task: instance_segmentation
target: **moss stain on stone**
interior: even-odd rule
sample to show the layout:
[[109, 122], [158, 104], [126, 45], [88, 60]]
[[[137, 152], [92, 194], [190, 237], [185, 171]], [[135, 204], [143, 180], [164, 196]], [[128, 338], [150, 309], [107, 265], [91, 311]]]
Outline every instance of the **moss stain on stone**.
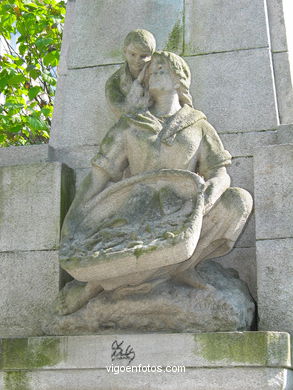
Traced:
[[18, 369], [26, 369], [26, 370], [48, 366], [53, 366], [62, 360], [62, 357], [60, 353], [60, 338], [49, 337], [39, 338], [7, 339], [2, 340], [2, 360], [0, 369], [9, 369], [13, 370]]
[[169, 33], [168, 41], [164, 49], [164, 50], [178, 53], [182, 51], [180, 44], [182, 43], [183, 31], [183, 27], [179, 19], [174, 26], [170, 34]]
[[152, 246], [148, 247], [143, 247], [137, 248], [134, 250], [134, 254], [137, 258], [143, 255], [143, 254], [152, 252], [156, 250], [157, 248], [157, 246]]
[[4, 389], [2, 390], [30, 390], [31, 388], [29, 384], [29, 379], [26, 371], [10, 371], [4, 373]]
[[[262, 365], [266, 365], [267, 355], [267, 335], [264, 333], [239, 332], [234, 334], [228, 333], [215, 333], [194, 335], [195, 342], [200, 345], [201, 353], [206, 360], [213, 362], [219, 361], [220, 362], [226, 362], [245, 363]], [[199, 351], [195, 352], [199, 354]]]

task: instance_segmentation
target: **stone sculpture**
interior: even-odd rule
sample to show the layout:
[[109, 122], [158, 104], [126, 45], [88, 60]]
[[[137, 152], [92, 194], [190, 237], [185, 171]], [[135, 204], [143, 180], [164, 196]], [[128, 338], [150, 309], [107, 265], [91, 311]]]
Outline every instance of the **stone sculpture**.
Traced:
[[[120, 300], [126, 317], [125, 307], [135, 303], [137, 316], [132, 320], [138, 325], [132, 329], [157, 330], [177, 330], [172, 321], [162, 329], [155, 321], [149, 320], [150, 328], [140, 326], [140, 314], [145, 315], [145, 311], [139, 312], [139, 299], [155, 311], [155, 306], [151, 304], [158, 293], [163, 300], [162, 307], [169, 307], [166, 315], [172, 317], [172, 299], [190, 299], [193, 290], [198, 292], [198, 298], [204, 296], [201, 291], [206, 291], [207, 296], [213, 295], [219, 308], [227, 303], [217, 289], [218, 283], [198, 272], [196, 267], [201, 261], [224, 255], [230, 251], [243, 228], [252, 208], [252, 198], [246, 190], [230, 187], [230, 179], [225, 167], [231, 163], [231, 156], [224, 148], [216, 131], [208, 122], [204, 114], [193, 107], [189, 90], [191, 78], [189, 67], [181, 57], [169, 52], [154, 52], [154, 45], [140, 54], [133, 43], [133, 39], [148, 36], [147, 42], [154, 40], [141, 29], [129, 34], [125, 49], [139, 56], [135, 67], [128, 66], [132, 60], [126, 52], [126, 63], [108, 80], [106, 88], [109, 102], [120, 116], [119, 121], [108, 132], [102, 142], [98, 154], [93, 158], [91, 171], [82, 184], [65, 219], [62, 230], [60, 257], [61, 266], [75, 279], [64, 287], [56, 301], [55, 312], [69, 322], [70, 312], [81, 330], [80, 319], [84, 314], [84, 329], [97, 331], [110, 321], [117, 330], [123, 321], [115, 305]], [[242, 284], [234, 294], [236, 301], [227, 300], [241, 321], [233, 325], [221, 326], [213, 330], [231, 330], [248, 328], [252, 322], [254, 306], [247, 290]], [[94, 327], [85, 325], [88, 317], [86, 305], [91, 299], [91, 308], [95, 303], [98, 319]], [[178, 330], [206, 330], [197, 320], [189, 318], [186, 324], [181, 324]], [[108, 318], [101, 324], [101, 305], [108, 301]], [[122, 93], [121, 88], [127, 76], [131, 77], [126, 91]], [[218, 275], [220, 271], [211, 263], [210, 274]], [[55, 320], [55, 326], [46, 328], [49, 333], [58, 333]], [[249, 317], [243, 324], [242, 312]], [[63, 321], [59, 329], [66, 333]], [[136, 73], [130, 75], [129, 69], [135, 69]], [[213, 314], [211, 309], [208, 321], [212, 320]], [[156, 316], [155, 312], [150, 314], [152, 318]], [[132, 328], [128, 321], [127, 327]]]

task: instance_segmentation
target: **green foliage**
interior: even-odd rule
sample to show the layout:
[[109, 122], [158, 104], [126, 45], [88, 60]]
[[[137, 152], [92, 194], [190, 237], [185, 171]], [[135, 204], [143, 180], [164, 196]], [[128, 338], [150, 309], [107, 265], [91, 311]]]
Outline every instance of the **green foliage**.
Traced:
[[[1, 40], [7, 47], [7, 54], [0, 56], [0, 92], [1, 96], [0, 115], [0, 147], [29, 144], [44, 143], [48, 142], [56, 83], [56, 68], [59, 58], [63, 25], [65, 13], [66, 1], [56, 0], [0, 0], [0, 32]], [[11, 44], [12, 37], [16, 37], [16, 47]]]

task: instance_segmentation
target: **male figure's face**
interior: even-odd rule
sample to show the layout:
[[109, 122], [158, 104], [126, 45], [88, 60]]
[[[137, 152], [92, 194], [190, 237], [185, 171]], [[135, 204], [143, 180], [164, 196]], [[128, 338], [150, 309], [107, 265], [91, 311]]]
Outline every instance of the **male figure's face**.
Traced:
[[129, 69], [131, 73], [134, 78], [138, 78], [137, 77], [145, 65], [146, 63], [150, 61], [152, 56], [151, 52], [147, 49], [133, 44], [131, 42], [131, 44], [127, 46], [124, 50], [125, 57], [129, 67]]

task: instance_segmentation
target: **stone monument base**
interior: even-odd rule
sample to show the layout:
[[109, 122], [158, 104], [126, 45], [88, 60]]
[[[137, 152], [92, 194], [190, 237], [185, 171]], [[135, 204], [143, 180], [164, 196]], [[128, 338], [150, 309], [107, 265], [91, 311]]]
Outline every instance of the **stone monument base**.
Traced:
[[205, 285], [205, 288], [196, 288], [170, 281], [166, 281], [156, 285], [150, 291], [146, 291], [147, 285], [143, 285], [138, 288], [126, 288], [128, 295], [117, 298], [117, 290], [113, 292], [103, 292], [90, 300], [88, 304], [73, 314], [65, 315], [50, 314], [44, 321], [43, 332], [48, 335], [73, 335], [121, 332], [194, 332], [237, 331], [250, 330], [254, 322], [255, 304], [245, 283], [239, 279], [236, 271], [227, 269], [212, 261], [207, 261], [201, 263], [196, 269], [199, 276]]
[[174, 389], [193, 390], [290, 390], [293, 385], [292, 362], [290, 352], [290, 335], [286, 333], [270, 332], [226, 332], [218, 333], [184, 334], [155, 334], [133, 335], [124, 334], [85, 336], [37, 337], [18, 339], [2, 339], [0, 353], [0, 388], [4, 390], [166, 390]]

